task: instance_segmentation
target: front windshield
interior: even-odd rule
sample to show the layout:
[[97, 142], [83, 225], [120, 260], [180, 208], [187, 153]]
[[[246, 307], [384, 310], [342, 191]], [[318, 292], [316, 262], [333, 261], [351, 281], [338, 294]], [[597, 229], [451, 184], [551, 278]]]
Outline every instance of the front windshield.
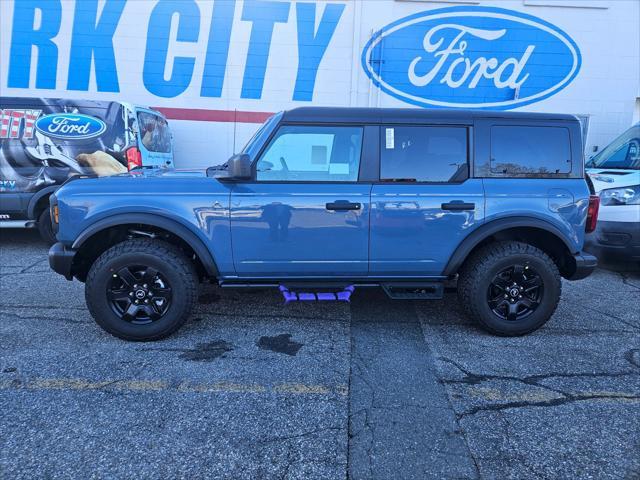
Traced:
[[252, 158], [258, 152], [256, 151], [262, 143], [263, 136], [268, 135], [272, 129], [274, 125], [278, 123], [278, 122], [282, 116], [282, 112], [280, 112], [268, 118], [261, 127], [257, 130], [244, 147], [241, 152], [243, 154], [247, 154]]
[[247, 151], [251, 149], [256, 140], [265, 129], [271, 118], [271, 116], [266, 122], [262, 124], [260, 128], [253, 134], [247, 143], [241, 151], [241, 153], [247, 153]]
[[622, 169], [632, 169], [636, 170], [640, 169], [640, 124], [637, 124], [625, 132], [606, 147], [599, 153], [587, 162], [586, 167], [591, 168]]

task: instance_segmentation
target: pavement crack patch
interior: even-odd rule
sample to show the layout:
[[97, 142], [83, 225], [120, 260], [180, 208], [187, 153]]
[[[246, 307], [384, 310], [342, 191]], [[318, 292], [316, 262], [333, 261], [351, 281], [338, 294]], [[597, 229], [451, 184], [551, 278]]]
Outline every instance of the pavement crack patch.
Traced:
[[[29, 270], [33, 268], [42, 263], [47, 262], [47, 258], [45, 258], [37, 261], [19, 271], [18, 274], [22, 274], [29, 273]], [[43, 273], [39, 271], [40, 272], [33, 272], [36, 273]]]
[[[511, 448], [510, 451], [514, 452], [516, 457], [520, 464], [521, 464], [532, 474], [532, 478], [541, 479], [545, 479], [549, 478], [549, 477], [538, 471], [527, 461], [527, 457], [517, 448]], [[499, 412], [498, 414], [505, 426], [505, 434], [507, 441], [507, 445], [515, 445], [516, 443], [512, 434], [513, 426], [505, 414], [504, 416], [504, 412]]]
[[257, 439], [257, 443], [263, 444], [267, 444], [283, 442], [313, 436], [324, 433], [333, 431], [336, 432], [344, 431], [344, 427], [331, 427], [323, 427], [308, 431], [296, 434], [279, 436], [270, 437], [258, 440]]
[[[446, 384], [461, 384], [477, 385], [485, 381], [498, 380], [520, 382], [532, 386], [549, 389], [565, 394], [564, 393], [539, 383], [540, 381], [553, 378], [620, 378], [628, 376], [636, 376], [640, 374], [635, 371], [609, 372], [577, 372], [573, 373], [567, 372], [551, 372], [543, 374], [528, 375], [523, 377], [502, 375], [484, 374], [473, 373], [466, 369], [457, 362], [444, 357], [438, 357], [438, 360], [452, 365], [465, 375], [463, 379], [449, 380], [442, 380]], [[629, 359], [630, 352], [626, 353], [625, 358]]]
[[20, 320], [52, 321], [64, 323], [83, 324], [87, 324], [91, 322], [84, 320], [76, 320], [71, 318], [65, 317], [53, 317], [34, 315], [21, 315], [16, 313], [8, 312], [1, 312], [3, 316], [7, 317], [11, 317]]
[[583, 308], [590, 311], [600, 314], [619, 322], [627, 326], [632, 328], [632, 329], [640, 331], [640, 325], [635, 324], [628, 321], [624, 319], [612, 314], [587, 305], [583, 303], [577, 302], [573, 302], [565, 298], [562, 300], [568, 304]]
[[630, 349], [632, 350], [628, 350], [625, 354], [624, 357], [629, 363], [635, 367], [640, 368], [640, 349]]
[[630, 275], [628, 273], [622, 272], [615, 272], [621, 277], [623, 284], [624, 284], [636, 290], [640, 291], [640, 285], [634, 284], [636, 283], [631, 283], [632, 279]]
[[3, 309], [22, 309], [45, 310], [64, 310], [81, 311], [88, 312], [88, 308], [84, 307], [63, 306], [57, 305], [40, 305], [18, 304], [4, 304], [0, 306]]
[[347, 396], [347, 437], [346, 454], [347, 458], [346, 475], [347, 480], [350, 478], [351, 466], [352, 459], [351, 454], [353, 430], [352, 429], [352, 417], [358, 412], [353, 412], [351, 403], [352, 383], [354, 348], [354, 341], [351, 330], [351, 320], [348, 325], [349, 345], [349, 369], [348, 373]]
[[544, 408], [560, 406], [571, 403], [583, 401], [598, 400], [627, 401], [635, 402], [640, 400], [640, 395], [604, 393], [594, 393], [590, 394], [564, 394], [564, 397], [541, 401], [517, 401], [499, 404], [493, 404], [475, 407], [456, 415], [460, 419], [482, 412], [497, 412], [510, 409], [529, 408], [536, 408], [534, 407]]

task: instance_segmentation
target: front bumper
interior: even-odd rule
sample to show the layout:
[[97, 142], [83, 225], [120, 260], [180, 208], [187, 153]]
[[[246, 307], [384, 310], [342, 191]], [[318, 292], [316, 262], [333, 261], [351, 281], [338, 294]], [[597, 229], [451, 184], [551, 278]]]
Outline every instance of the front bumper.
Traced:
[[49, 262], [51, 269], [57, 273], [63, 275], [68, 280], [72, 280], [73, 277], [72, 272], [72, 267], [76, 251], [66, 246], [62, 243], [58, 242], [51, 247], [48, 254]]
[[640, 222], [597, 221], [596, 230], [592, 233], [587, 235], [585, 241], [585, 250], [596, 255], [600, 258], [609, 258], [613, 260], [627, 260], [636, 261], [640, 260]]

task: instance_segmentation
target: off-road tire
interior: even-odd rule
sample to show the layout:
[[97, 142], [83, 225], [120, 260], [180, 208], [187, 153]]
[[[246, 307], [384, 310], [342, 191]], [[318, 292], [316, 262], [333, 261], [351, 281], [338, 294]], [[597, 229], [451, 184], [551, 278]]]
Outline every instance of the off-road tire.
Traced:
[[51, 220], [50, 210], [46, 207], [40, 214], [37, 221], [37, 225], [39, 233], [42, 239], [49, 245], [53, 245], [56, 241], [56, 237], [53, 231], [53, 228]]
[[[99, 326], [112, 335], [128, 341], [155, 341], [167, 337], [176, 331], [186, 322], [198, 298], [198, 277], [193, 264], [180, 249], [166, 242], [150, 239], [131, 239], [115, 245], [100, 255], [90, 268], [85, 285], [85, 296], [88, 309]], [[123, 267], [138, 264], [147, 265], [161, 272], [166, 278], [172, 290], [172, 300], [166, 312], [159, 319], [144, 325], [133, 324], [119, 317], [112, 309], [107, 298], [107, 289], [112, 276]]]
[[[459, 300], [468, 316], [475, 320], [490, 333], [501, 336], [519, 336], [535, 331], [547, 322], [553, 314], [559, 302], [561, 291], [561, 278], [558, 268], [552, 259], [543, 251], [529, 244], [513, 241], [503, 241], [487, 245], [476, 252], [467, 260], [460, 271], [457, 288]], [[527, 263], [537, 271], [543, 282], [543, 291], [541, 300], [537, 308], [528, 317], [513, 321], [505, 320], [494, 313], [487, 302], [487, 292], [493, 278], [503, 268], [516, 263]]]

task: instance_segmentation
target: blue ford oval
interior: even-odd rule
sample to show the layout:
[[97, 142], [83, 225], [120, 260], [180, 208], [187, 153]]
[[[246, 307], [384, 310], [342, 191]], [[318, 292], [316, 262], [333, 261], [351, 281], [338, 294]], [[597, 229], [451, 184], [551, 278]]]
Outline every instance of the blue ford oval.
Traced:
[[[576, 77], [581, 65], [581, 55], [576, 43], [561, 29], [536, 17], [511, 10], [488, 7], [453, 7], [422, 12], [393, 22], [374, 34], [364, 49], [361, 60], [364, 70], [376, 85], [387, 93], [406, 102], [426, 107], [498, 109], [506, 110], [537, 102], [554, 94], [566, 87]], [[550, 65], [547, 59], [552, 57], [555, 61]]]
[[60, 113], [58, 114], [46, 115], [38, 119], [35, 125], [37, 130], [50, 137], [65, 139], [78, 140], [92, 138], [101, 135], [106, 129], [106, 124], [102, 120], [88, 115], [67, 113]]

